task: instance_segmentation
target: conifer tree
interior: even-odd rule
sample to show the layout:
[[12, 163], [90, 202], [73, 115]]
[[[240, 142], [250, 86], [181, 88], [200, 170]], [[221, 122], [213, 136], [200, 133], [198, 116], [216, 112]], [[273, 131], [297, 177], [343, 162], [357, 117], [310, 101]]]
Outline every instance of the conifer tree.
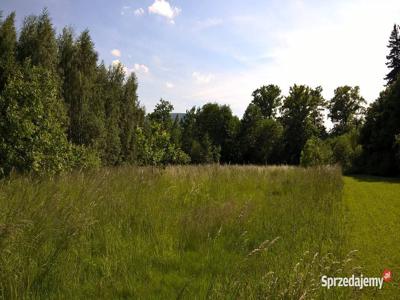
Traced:
[[389, 55], [386, 57], [388, 61], [386, 64], [390, 71], [386, 76], [385, 79], [386, 80], [388, 85], [389, 85], [395, 82], [400, 72], [400, 27], [396, 24], [395, 24], [392, 31], [391, 35], [390, 35], [388, 47], [390, 50]]

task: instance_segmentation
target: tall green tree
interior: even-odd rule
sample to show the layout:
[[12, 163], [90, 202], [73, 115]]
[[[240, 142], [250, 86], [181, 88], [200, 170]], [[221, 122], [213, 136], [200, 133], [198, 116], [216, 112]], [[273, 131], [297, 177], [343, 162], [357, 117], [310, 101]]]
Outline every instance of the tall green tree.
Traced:
[[137, 89], [138, 85], [136, 75], [133, 73], [129, 75], [129, 76], [123, 87], [123, 93], [120, 111], [120, 130], [121, 150], [122, 160], [128, 162], [134, 163], [136, 159], [137, 155], [137, 151], [135, 146], [136, 132], [137, 127], [143, 127], [145, 110], [140, 106], [138, 99], [137, 93]]
[[230, 107], [226, 105], [219, 105], [216, 103], [208, 103], [198, 110], [196, 118], [196, 129], [198, 142], [204, 140], [206, 135], [208, 136], [213, 146], [221, 148], [221, 163], [228, 163], [236, 161], [236, 151], [231, 149], [236, 149], [236, 139], [240, 124], [240, 122], [238, 118], [232, 114]]
[[106, 139], [103, 159], [107, 165], [116, 165], [122, 162], [121, 143], [121, 130], [120, 126], [121, 104], [123, 100], [124, 92], [124, 85], [125, 73], [122, 64], [118, 64], [110, 67], [108, 73], [108, 82], [105, 103], [105, 113], [106, 135]]
[[[97, 54], [94, 49], [94, 45], [87, 30], [81, 33], [79, 37], [75, 40], [73, 31], [69, 28], [64, 28], [62, 33], [58, 39], [59, 57], [59, 61], [58, 70], [63, 83], [62, 86], [63, 97], [68, 106], [69, 124], [68, 134], [70, 141], [77, 145], [96, 146], [101, 142], [105, 135], [104, 98], [98, 94], [98, 88], [97, 83], [99, 70], [97, 66]], [[102, 93], [106, 92], [105, 88]]]
[[281, 91], [279, 87], [275, 85], [266, 85], [268, 86], [263, 86], [256, 90], [252, 93], [253, 99], [252, 103], [253, 103], [260, 108], [262, 115], [266, 118], [274, 118], [281, 104], [282, 100]]
[[279, 163], [278, 154], [282, 140], [282, 128], [280, 121], [276, 120], [276, 115], [282, 101], [281, 91], [279, 87], [275, 85], [268, 85], [261, 87], [253, 92], [253, 99], [247, 108], [241, 122], [239, 138], [241, 162], [246, 163], [262, 164], [271, 163]]
[[153, 112], [148, 116], [151, 121], [159, 123], [164, 128], [162, 129], [170, 130], [173, 124], [173, 120], [172, 119], [171, 114], [174, 108], [172, 104], [170, 102], [163, 99], [160, 99], [159, 103], [157, 103]]
[[389, 40], [388, 48], [390, 49], [388, 56], [386, 57], [388, 61], [387, 61], [386, 65], [390, 70], [388, 74], [386, 75], [385, 80], [386, 80], [388, 85], [389, 85], [395, 82], [400, 72], [400, 27], [396, 24], [394, 24]]
[[19, 61], [22, 62], [29, 57], [33, 65], [37, 66], [41, 66], [55, 73], [57, 66], [57, 61], [58, 57], [57, 50], [57, 45], [54, 26], [53, 26], [47, 10], [45, 8], [40, 16], [30, 16], [25, 18], [23, 26], [21, 30], [17, 50]]
[[314, 89], [304, 85], [295, 85], [290, 88], [289, 94], [285, 99], [281, 110], [282, 116], [281, 120], [284, 127], [284, 162], [291, 164], [299, 164], [300, 160], [301, 152], [307, 140], [313, 136], [320, 137], [324, 136], [325, 130], [322, 112], [325, 106], [325, 101], [322, 95], [322, 88], [318, 87]]
[[363, 148], [364, 164], [366, 172], [379, 175], [396, 175], [400, 174], [400, 169], [396, 163], [396, 155], [397, 137], [400, 132], [400, 79], [397, 79], [393, 84], [389, 86], [381, 93], [379, 97], [368, 109], [364, 126], [362, 128], [360, 136], [360, 141]]
[[364, 113], [364, 106], [363, 106], [366, 102], [360, 94], [358, 86], [354, 87], [346, 86], [342, 86], [335, 89], [334, 96], [328, 103], [329, 115], [328, 115], [334, 125], [332, 132], [336, 135], [341, 135], [347, 133], [353, 129], [354, 129], [360, 126], [362, 114]]
[[0, 22], [0, 92], [2, 91], [7, 81], [7, 79], [11, 74], [15, 68], [15, 56], [17, 40], [16, 36], [15, 19], [15, 13], [11, 13], [4, 21]]

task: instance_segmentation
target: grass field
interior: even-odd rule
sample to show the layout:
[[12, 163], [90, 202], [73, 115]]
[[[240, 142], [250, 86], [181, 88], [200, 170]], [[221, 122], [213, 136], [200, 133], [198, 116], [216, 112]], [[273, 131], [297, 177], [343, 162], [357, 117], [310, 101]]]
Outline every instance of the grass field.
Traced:
[[38, 298], [43, 299], [65, 298], [150, 299], [319, 299], [368, 298], [381, 295], [395, 298], [399, 291], [395, 285], [385, 286], [385, 291], [340, 289], [326, 290], [320, 286], [320, 274], [348, 276], [362, 272], [369, 276], [379, 276], [385, 267], [399, 273], [400, 256], [397, 252], [400, 209], [400, 183], [364, 178], [342, 178], [340, 170], [335, 168], [322, 168], [308, 169], [281, 167], [250, 167], [190, 166], [161, 169], [151, 168], [133, 168], [105, 169], [94, 172], [69, 174], [52, 180], [23, 177], [4, 180], [0, 183], [0, 297], [6, 299]]
[[357, 255], [360, 261], [363, 265], [363, 274], [370, 276], [379, 276], [384, 269], [390, 269], [393, 273], [394, 280], [390, 283], [384, 285], [384, 291], [372, 293], [367, 293], [367, 297], [374, 298], [378, 297], [382, 299], [400, 299], [400, 235], [400, 180], [374, 177], [360, 177], [346, 177], [344, 180], [345, 185], [344, 192], [344, 198], [346, 210], [348, 243], [348, 248], [360, 250]]

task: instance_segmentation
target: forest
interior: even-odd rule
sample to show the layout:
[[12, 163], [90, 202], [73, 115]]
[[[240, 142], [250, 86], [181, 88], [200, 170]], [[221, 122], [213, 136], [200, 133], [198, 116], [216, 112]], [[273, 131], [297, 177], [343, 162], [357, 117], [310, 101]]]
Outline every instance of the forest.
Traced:
[[[57, 174], [65, 171], [122, 165], [157, 166], [188, 164], [212, 164], [296, 165], [309, 166], [339, 164], [344, 173], [358, 173], [389, 176], [400, 175], [400, 47], [400, 27], [395, 24], [389, 38], [387, 64], [390, 71], [385, 78], [386, 85], [377, 99], [368, 105], [357, 86], [340, 86], [335, 89], [332, 99], [323, 99], [322, 88], [295, 84], [285, 96], [277, 85], [267, 83], [254, 91], [242, 118], [234, 116], [229, 106], [211, 102], [188, 109], [182, 118], [171, 118], [174, 107], [171, 102], [161, 98], [153, 112], [147, 113], [139, 101], [137, 93], [138, 83], [135, 73], [128, 74], [120, 63], [107, 66], [99, 58], [88, 29], [76, 35], [72, 27], [65, 27], [57, 34], [48, 12], [45, 8], [40, 15], [26, 17], [21, 28], [16, 28], [15, 13], [0, 18], [0, 177], [6, 177], [13, 173]], [[333, 125], [331, 129], [326, 128], [327, 118]]]

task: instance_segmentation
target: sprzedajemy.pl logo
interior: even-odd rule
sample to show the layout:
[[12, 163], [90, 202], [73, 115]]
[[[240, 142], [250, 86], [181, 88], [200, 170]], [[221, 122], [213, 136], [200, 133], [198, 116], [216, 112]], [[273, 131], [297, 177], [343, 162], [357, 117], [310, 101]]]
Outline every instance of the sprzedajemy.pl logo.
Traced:
[[335, 287], [355, 287], [361, 289], [368, 287], [377, 287], [381, 290], [384, 282], [390, 282], [392, 279], [392, 271], [385, 269], [381, 277], [364, 277], [362, 274], [359, 276], [352, 275], [351, 277], [329, 277], [325, 275], [321, 277], [321, 283], [322, 287], [325, 287], [329, 289]]

